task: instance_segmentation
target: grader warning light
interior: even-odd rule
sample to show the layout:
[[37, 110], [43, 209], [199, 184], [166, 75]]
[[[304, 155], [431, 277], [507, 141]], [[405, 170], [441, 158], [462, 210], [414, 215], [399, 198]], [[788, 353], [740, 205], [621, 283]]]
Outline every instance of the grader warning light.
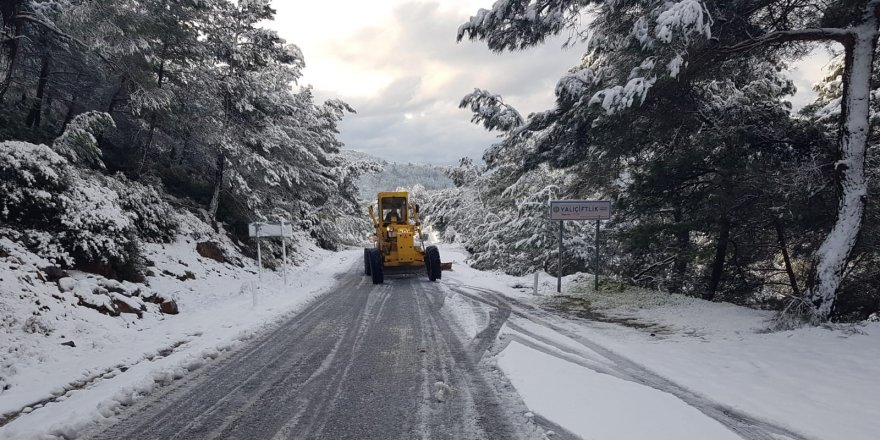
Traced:
[[424, 267], [431, 282], [441, 278], [441, 266], [439, 252], [436, 246], [424, 246], [418, 206], [409, 204], [408, 192], [379, 192], [377, 199], [378, 213], [371, 205], [369, 210], [375, 231], [373, 248], [364, 248], [364, 274], [372, 277], [373, 284], [383, 284], [386, 269], [400, 269], [405, 271]]

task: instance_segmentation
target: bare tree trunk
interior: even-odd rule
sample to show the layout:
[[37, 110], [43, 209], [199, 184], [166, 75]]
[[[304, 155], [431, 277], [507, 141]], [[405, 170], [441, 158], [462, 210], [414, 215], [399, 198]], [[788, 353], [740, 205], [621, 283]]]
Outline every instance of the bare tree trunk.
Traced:
[[221, 152], [217, 158], [217, 169], [215, 173], [215, 183], [212, 198], [209, 207], [209, 216], [211, 221], [215, 223], [219, 204], [220, 194], [223, 182], [225, 167], [225, 157]]
[[2, 55], [9, 60], [0, 60], [6, 62], [5, 70], [2, 81], [0, 81], [0, 102], [2, 102], [11, 84], [18, 57], [20, 41], [22, 37], [22, 25], [20, 20], [15, 19], [19, 6], [21, 2], [17, 1], [3, 2], [0, 8], [0, 14], [2, 16], [4, 27], [12, 29], [11, 38], [2, 43]]
[[26, 125], [30, 128], [38, 128], [41, 122], [42, 106], [44, 100], [45, 90], [48, 82], [49, 72], [49, 55], [45, 54], [42, 60], [42, 64], [35, 97], [33, 98], [31, 108], [26, 119]]
[[112, 114], [115, 110], [117, 103], [122, 100], [120, 97], [125, 89], [127, 81], [126, 77], [122, 76], [118, 87], [111, 98], [107, 108], [107, 113]]
[[72, 96], [66, 112], [65, 117], [58, 135], [59, 136], [64, 132], [67, 126], [76, 114], [76, 111], [78, 96], [75, 92]]
[[839, 142], [839, 158], [836, 168], [840, 191], [837, 218], [832, 229], [818, 250], [813, 279], [808, 299], [815, 308], [815, 319], [826, 321], [831, 315], [851, 252], [855, 245], [861, 226], [867, 190], [864, 169], [867, 139], [869, 132], [869, 111], [870, 81], [878, 31], [878, 19], [875, 13], [868, 13], [865, 23], [854, 29], [854, 40], [846, 48], [844, 72], [844, 91], [841, 104], [841, 126]]
[[730, 233], [730, 222], [725, 214], [721, 220], [715, 257], [712, 266], [709, 283], [706, 290], [703, 295], [703, 299], [710, 300], [714, 300], [723, 273]]
[[781, 250], [785, 267], [793, 294], [796, 297], [800, 297], [800, 290], [797, 283], [797, 279], [792, 266], [790, 257], [787, 248], [787, 242], [785, 236], [784, 226], [781, 219], [777, 218], [774, 223], [777, 234], [777, 240]]
[[[150, 148], [153, 142], [156, 125], [157, 116], [157, 112], [153, 111], [150, 118], [148, 136], [143, 149], [141, 161], [137, 171], [136, 176], [140, 176], [145, 165]], [[164, 59], [167, 49], [167, 44], [163, 46], [162, 57], [158, 71], [157, 86], [158, 89], [162, 89], [165, 73], [165, 59]]]
[[687, 272], [688, 260], [687, 256], [690, 245], [690, 237], [689, 230], [682, 225], [683, 219], [683, 212], [681, 207], [676, 207], [673, 214], [675, 224], [677, 229], [674, 234], [676, 243], [676, 253], [671, 283], [669, 289], [671, 293], [683, 293], [684, 280]]

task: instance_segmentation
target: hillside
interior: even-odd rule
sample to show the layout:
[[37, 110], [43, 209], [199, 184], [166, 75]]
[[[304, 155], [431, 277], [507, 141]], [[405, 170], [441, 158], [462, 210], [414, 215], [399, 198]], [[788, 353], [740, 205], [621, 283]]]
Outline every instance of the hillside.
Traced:
[[417, 184], [421, 185], [427, 190], [439, 190], [453, 187], [453, 182], [445, 173], [447, 167], [429, 164], [390, 162], [360, 151], [352, 150], [342, 150], [341, 154], [348, 162], [367, 161], [376, 162], [382, 166], [383, 171], [373, 174], [362, 175], [357, 182], [360, 198], [368, 200], [375, 197], [377, 192], [391, 190], [401, 187], [412, 187]]

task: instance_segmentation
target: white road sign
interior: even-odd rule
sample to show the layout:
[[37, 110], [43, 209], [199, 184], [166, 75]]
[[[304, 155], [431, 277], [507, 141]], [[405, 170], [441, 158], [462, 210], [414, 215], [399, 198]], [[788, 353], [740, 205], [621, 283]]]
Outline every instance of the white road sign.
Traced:
[[611, 213], [611, 201], [570, 200], [555, 200], [550, 202], [550, 220], [606, 220], [610, 219]]
[[288, 223], [272, 222], [258, 222], [249, 224], [249, 237], [259, 237], [263, 238], [272, 237], [292, 237], [292, 225]]

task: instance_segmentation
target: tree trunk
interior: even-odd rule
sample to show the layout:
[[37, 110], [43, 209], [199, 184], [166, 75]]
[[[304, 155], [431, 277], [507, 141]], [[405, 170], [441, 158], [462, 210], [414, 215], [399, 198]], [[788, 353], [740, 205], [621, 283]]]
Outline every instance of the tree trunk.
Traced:
[[796, 297], [800, 297], [800, 290], [797, 283], [797, 279], [792, 266], [790, 257], [787, 248], [787, 242], [785, 236], [784, 226], [781, 219], [777, 218], [774, 223], [777, 234], [777, 240], [781, 250], [785, 267], [793, 294]]
[[215, 223], [218, 209], [221, 189], [223, 182], [225, 167], [225, 157], [221, 152], [217, 158], [217, 169], [215, 173], [215, 183], [212, 198], [209, 207], [209, 216], [211, 221]]
[[126, 85], [126, 77], [122, 76], [118, 87], [109, 101], [106, 113], [111, 114], [115, 111], [116, 104], [123, 99], [119, 98], [125, 89]]
[[729, 242], [730, 228], [730, 222], [726, 215], [721, 218], [718, 240], [716, 247], [716, 252], [712, 267], [709, 283], [706, 290], [703, 295], [703, 299], [710, 300], [714, 300], [723, 273], [726, 256], [727, 247]]
[[22, 25], [20, 20], [14, 19], [18, 11], [18, 8], [21, 2], [13, 1], [3, 2], [0, 6], [0, 15], [2, 15], [4, 26], [12, 29], [11, 38], [2, 44], [3, 56], [7, 58], [3, 79], [0, 83], [0, 102], [2, 102], [11, 84], [18, 57], [19, 49], [19, 45], [22, 35]]
[[72, 120], [76, 113], [77, 102], [78, 98], [78, 94], [72, 94], [71, 100], [68, 106], [67, 111], [59, 132], [57, 136], [61, 136], [70, 122]]
[[[157, 112], [153, 110], [150, 118], [148, 136], [143, 149], [141, 161], [137, 171], [136, 176], [139, 178], [145, 165], [150, 148], [153, 142], [156, 125], [157, 116]], [[167, 44], [163, 46], [162, 57], [158, 71], [157, 86], [158, 89], [162, 89], [165, 73], [165, 59], [164, 59], [167, 49]]]
[[26, 120], [26, 125], [30, 128], [38, 128], [41, 122], [42, 106], [49, 75], [49, 58], [48, 54], [45, 54], [42, 60], [42, 64], [35, 97], [33, 98], [32, 105]]
[[867, 21], [855, 29], [854, 40], [846, 48], [841, 109], [841, 124], [839, 143], [839, 160], [836, 165], [837, 178], [839, 182], [839, 202], [836, 222], [817, 252], [814, 274], [808, 298], [814, 308], [815, 318], [823, 322], [830, 317], [850, 254], [855, 245], [861, 226], [867, 190], [864, 169], [867, 139], [869, 132], [869, 110], [870, 80], [877, 37], [878, 20], [876, 14], [868, 14]]
[[675, 235], [676, 247], [675, 246], [676, 254], [675, 261], [673, 267], [672, 281], [670, 284], [670, 293], [683, 293], [683, 288], [688, 266], [688, 256], [690, 244], [690, 237], [689, 230], [682, 225], [683, 217], [683, 212], [681, 207], [676, 207], [673, 215], [676, 227]]

